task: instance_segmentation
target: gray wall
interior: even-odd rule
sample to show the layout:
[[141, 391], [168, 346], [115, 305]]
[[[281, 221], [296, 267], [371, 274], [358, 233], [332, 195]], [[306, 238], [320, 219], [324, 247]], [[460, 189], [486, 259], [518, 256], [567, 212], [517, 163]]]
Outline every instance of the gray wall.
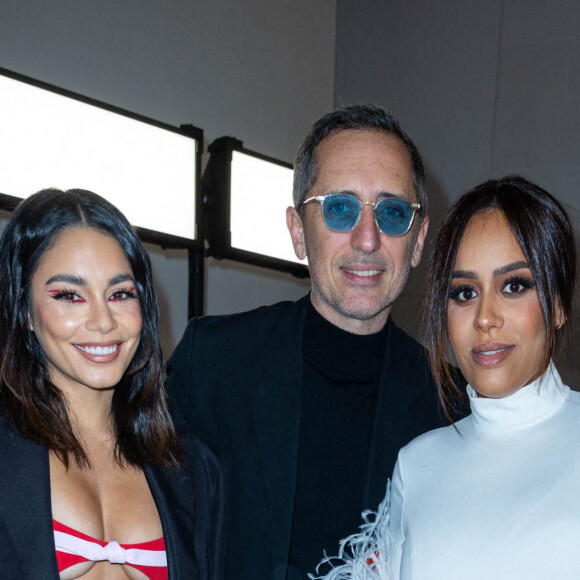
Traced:
[[[191, 123], [204, 129], [207, 142], [227, 134], [242, 140], [246, 147], [290, 162], [312, 121], [332, 108], [334, 84], [336, 0], [246, 0], [239, 2], [228, 0], [98, 0], [3, 0], [0, 6], [0, 66], [173, 125]], [[286, 275], [227, 262], [209, 261], [207, 272], [207, 313], [235, 312], [284, 299], [292, 299], [304, 294], [309, 284]], [[162, 310], [162, 334], [165, 350], [171, 352], [187, 321], [187, 264], [185, 251], [162, 251], [150, 245]]]
[[[225, 134], [242, 139], [246, 147], [289, 161], [312, 121], [331, 108], [333, 103], [376, 102], [393, 109], [424, 154], [430, 180], [432, 208], [431, 239], [452, 197], [489, 177], [517, 171], [540, 183], [570, 205], [577, 220], [580, 207], [575, 185], [580, 182], [580, 113], [575, 101], [580, 93], [580, 6], [574, 0], [356, 0], [292, 0], [233, 2], [229, 0], [136, 0], [92, 2], [88, 0], [3, 0], [0, 9], [0, 66], [175, 125], [188, 122], [204, 128], [208, 142]], [[302, 295], [309, 283], [257, 268], [209, 260], [206, 289], [208, 314], [231, 312]], [[184, 327], [186, 316], [186, 260], [183, 252], [164, 252], [150, 246], [163, 310], [165, 347], [170, 350]], [[420, 307], [424, 297], [424, 259], [395, 308], [393, 317], [413, 334], [420, 337]]]
[[[429, 175], [432, 206], [431, 240], [451, 199], [483, 180], [509, 173], [519, 173], [537, 182], [569, 205], [573, 217], [578, 224], [580, 169], [580, 34], [580, 4], [572, 0], [437, 0], [433, 1], [395, 0], [338, 0], [337, 39], [336, 103], [370, 102], [389, 107], [399, 118], [423, 154]], [[394, 310], [394, 318], [416, 336], [421, 336], [419, 312], [424, 298], [424, 269], [428, 253]], [[580, 373], [571, 363], [564, 370], [571, 383], [580, 387]]]

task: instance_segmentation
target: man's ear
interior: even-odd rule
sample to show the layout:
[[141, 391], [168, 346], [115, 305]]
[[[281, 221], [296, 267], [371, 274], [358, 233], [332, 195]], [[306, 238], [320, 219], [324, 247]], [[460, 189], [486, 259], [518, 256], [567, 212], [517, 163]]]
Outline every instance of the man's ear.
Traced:
[[292, 241], [295, 253], [298, 259], [302, 260], [306, 258], [306, 253], [304, 235], [304, 229], [302, 220], [296, 209], [291, 206], [286, 209], [286, 222]]
[[429, 225], [429, 217], [425, 216], [420, 226], [419, 230], [413, 251], [411, 262], [412, 267], [416, 267], [420, 262], [423, 250], [428, 229]]

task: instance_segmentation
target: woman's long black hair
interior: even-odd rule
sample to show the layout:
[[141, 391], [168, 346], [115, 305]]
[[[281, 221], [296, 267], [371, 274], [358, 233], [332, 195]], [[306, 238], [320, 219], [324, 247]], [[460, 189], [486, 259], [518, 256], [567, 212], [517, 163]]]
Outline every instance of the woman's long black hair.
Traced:
[[79, 466], [89, 467], [90, 463], [81, 443], [73, 431], [63, 394], [51, 381], [49, 369], [42, 349], [29, 323], [32, 313], [32, 278], [45, 252], [53, 246], [59, 235], [73, 228], [89, 228], [113, 237], [120, 245], [132, 269], [141, 311], [142, 327], [139, 345], [129, 367], [114, 391], [112, 402], [111, 419], [116, 435], [115, 456], [120, 465], [128, 464], [141, 467], [150, 463], [163, 467], [176, 467], [180, 461], [180, 451], [167, 407], [164, 389], [161, 382], [162, 358], [158, 335], [159, 310], [153, 286], [150, 260], [136, 233], [122, 213], [108, 201], [92, 192], [76, 189], [65, 191], [47, 188], [27, 198], [16, 208], [0, 239], [0, 389], [0, 403], [6, 416], [11, 420], [22, 435], [53, 450], [67, 467], [73, 458]]
[[[438, 234], [431, 260], [427, 290], [428, 300], [427, 330], [430, 361], [443, 407], [450, 421], [456, 403], [461, 397], [454, 379], [453, 369], [446, 360], [449, 343], [447, 312], [452, 273], [463, 234], [469, 222], [474, 215], [494, 210], [500, 211], [506, 220], [528, 263], [535, 282], [545, 325], [546, 350], [540, 366], [545, 370], [555, 353], [556, 343], [568, 341], [571, 335], [571, 316], [575, 285], [576, 265], [576, 250], [572, 225], [570, 219], [562, 205], [548, 192], [522, 177], [509, 176], [502, 179], [487, 181], [461, 196], [451, 207]], [[563, 313], [566, 324], [557, 329], [557, 312]]]

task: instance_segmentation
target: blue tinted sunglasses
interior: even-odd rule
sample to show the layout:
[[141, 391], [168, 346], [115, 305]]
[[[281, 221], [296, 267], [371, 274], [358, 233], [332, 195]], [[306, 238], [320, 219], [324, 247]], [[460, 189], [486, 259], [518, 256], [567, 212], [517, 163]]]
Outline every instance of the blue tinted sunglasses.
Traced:
[[318, 201], [321, 205], [324, 221], [327, 227], [333, 232], [349, 232], [353, 230], [360, 220], [365, 205], [370, 205], [374, 213], [375, 222], [380, 232], [392, 237], [403, 236], [409, 231], [413, 223], [415, 214], [422, 206], [418, 203], [410, 203], [399, 198], [385, 198], [376, 202], [362, 201], [350, 194], [329, 194], [315, 196], [305, 200], [302, 205]]

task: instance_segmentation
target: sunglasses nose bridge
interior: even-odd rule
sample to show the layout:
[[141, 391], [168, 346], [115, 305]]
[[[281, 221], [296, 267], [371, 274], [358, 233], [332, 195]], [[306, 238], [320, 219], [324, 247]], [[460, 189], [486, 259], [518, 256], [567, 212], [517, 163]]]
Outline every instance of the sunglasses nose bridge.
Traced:
[[377, 203], [376, 201], [367, 201], [359, 200], [359, 208], [360, 208], [355, 225], [354, 224], [353, 229], [358, 225], [362, 218], [365, 206], [370, 206], [373, 213], [373, 218], [374, 224], [376, 228], [379, 232], [381, 231], [377, 219], [376, 211]]
[[361, 216], [362, 218], [362, 213], [363, 213], [365, 206], [370, 206], [376, 218], [376, 210], [377, 202], [373, 201], [363, 201], [359, 200], [360, 207], [360, 211], [359, 220]]

